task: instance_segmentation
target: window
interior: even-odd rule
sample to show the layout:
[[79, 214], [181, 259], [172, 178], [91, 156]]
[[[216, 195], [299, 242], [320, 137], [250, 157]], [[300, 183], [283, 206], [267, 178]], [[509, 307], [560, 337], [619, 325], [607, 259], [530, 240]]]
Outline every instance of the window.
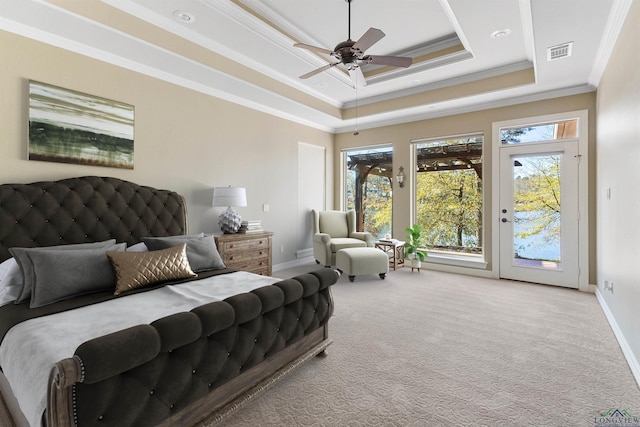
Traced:
[[532, 125], [529, 127], [500, 128], [500, 136], [501, 144], [513, 144], [531, 142], [535, 142], [550, 141], [562, 139], [572, 139], [578, 137], [577, 133], [578, 119], [561, 121]]
[[456, 255], [479, 256], [483, 251], [483, 216], [482, 163], [483, 135], [469, 135], [417, 141], [413, 141], [416, 177], [415, 200], [415, 223], [424, 226], [425, 243], [430, 252], [448, 256]]
[[345, 177], [345, 209], [356, 211], [356, 231], [367, 231], [373, 234], [374, 238], [381, 238], [391, 233], [392, 221], [392, 146], [344, 151]]

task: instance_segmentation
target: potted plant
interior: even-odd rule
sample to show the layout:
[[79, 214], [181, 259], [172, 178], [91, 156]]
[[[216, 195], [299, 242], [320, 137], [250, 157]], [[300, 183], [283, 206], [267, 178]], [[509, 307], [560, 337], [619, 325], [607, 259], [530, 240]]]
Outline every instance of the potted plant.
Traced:
[[408, 257], [411, 268], [417, 268], [419, 272], [421, 267], [421, 263], [429, 254], [423, 249], [422, 236], [423, 227], [418, 224], [414, 224], [414, 225], [405, 229], [407, 236], [406, 241], [404, 245], [405, 253]]

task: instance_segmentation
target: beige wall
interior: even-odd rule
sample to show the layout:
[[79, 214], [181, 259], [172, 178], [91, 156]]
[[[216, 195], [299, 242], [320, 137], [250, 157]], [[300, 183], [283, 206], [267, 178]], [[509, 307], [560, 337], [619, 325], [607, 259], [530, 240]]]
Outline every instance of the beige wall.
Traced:
[[[401, 165], [408, 171], [410, 164], [410, 142], [416, 139], [481, 132], [485, 139], [483, 156], [484, 222], [484, 238], [485, 258], [489, 263], [487, 269], [492, 271], [492, 255], [490, 251], [492, 244], [492, 228], [495, 218], [491, 211], [493, 186], [491, 174], [492, 162], [492, 126], [493, 122], [581, 110], [589, 110], [589, 189], [595, 189], [595, 93], [585, 94], [480, 111], [367, 130], [360, 130], [357, 136], [350, 132], [337, 135], [335, 148], [334, 163], [335, 176], [334, 201], [335, 206], [340, 206], [340, 179], [339, 181], [341, 151], [348, 148], [385, 144], [393, 144], [393, 167], [396, 171]], [[399, 238], [404, 237], [404, 229], [411, 224], [410, 206], [412, 193], [409, 185], [401, 189], [397, 188], [393, 195], [393, 234]], [[590, 268], [589, 275], [590, 283], [595, 283], [596, 274], [595, 259], [595, 196], [590, 201]], [[478, 270], [452, 269], [461, 273], [479, 274]]]
[[[640, 236], [640, 200], [639, 193], [640, 173], [640, 30], [640, 2], [633, 3], [599, 86], [597, 100], [597, 184], [596, 188], [597, 208], [597, 237], [598, 289], [627, 343], [628, 349], [635, 359], [635, 375], [640, 383], [640, 279], [638, 263]], [[613, 292], [604, 291], [603, 284], [605, 280], [614, 282]], [[609, 188], [611, 196], [607, 198]]]
[[[246, 187], [249, 207], [237, 209], [245, 219], [262, 219], [264, 228], [274, 232], [274, 264], [293, 260], [304, 237], [299, 235], [304, 228], [303, 223], [311, 219], [299, 213], [297, 203], [298, 143], [303, 142], [325, 147], [328, 160], [333, 157], [333, 135], [294, 123], [146, 76], [6, 32], [0, 32], [0, 58], [2, 66], [0, 77], [0, 92], [2, 99], [0, 110], [0, 127], [2, 131], [0, 165], [0, 183], [46, 180], [85, 175], [113, 176], [146, 185], [178, 191], [187, 198], [190, 232], [218, 232], [217, 217], [221, 209], [211, 207], [212, 187], [230, 185]], [[131, 170], [31, 161], [27, 160], [28, 86], [30, 79], [131, 104], [135, 106], [135, 169]], [[332, 176], [331, 161], [327, 161], [327, 176]], [[270, 212], [262, 212], [263, 203], [270, 205]], [[333, 196], [330, 187], [327, 196], [329, 203]]]

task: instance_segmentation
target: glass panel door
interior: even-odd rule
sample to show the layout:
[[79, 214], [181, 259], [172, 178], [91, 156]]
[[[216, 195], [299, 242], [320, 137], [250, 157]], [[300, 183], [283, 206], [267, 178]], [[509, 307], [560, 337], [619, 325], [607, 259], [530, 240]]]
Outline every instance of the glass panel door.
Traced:
[[561, 165], [564, 153], [548, 153], [539, 155], [513, 156], [513, 256], [512, 263], [515, 265], [558, 270], [562, 269], [561, 254], [561, 243], [562, 238], [561, 227]]
[[576, 140], [567, 142], [501, 147], [500, 184], [500, 276], [510, 279], [578, 288], [578, 161]]

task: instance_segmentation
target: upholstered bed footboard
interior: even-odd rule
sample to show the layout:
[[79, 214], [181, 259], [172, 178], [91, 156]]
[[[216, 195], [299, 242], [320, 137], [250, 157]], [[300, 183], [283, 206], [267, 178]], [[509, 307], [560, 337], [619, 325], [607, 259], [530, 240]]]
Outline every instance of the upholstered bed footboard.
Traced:
[[230, 402], [251, 387], [314, 350], [323, 351], [322, 343], [327, 341], [327, 323], [334, 309], [329, 288], [338, 279], [334, 270], [322, 269], [229, 298], [157, 320], [149, 325], [140, 325], [88, 341], [77, 348], [73, 358], [60, 361], [51, 372], [47, 417], [49, 426], [106, 426], [179, 425], [193, 425]]

